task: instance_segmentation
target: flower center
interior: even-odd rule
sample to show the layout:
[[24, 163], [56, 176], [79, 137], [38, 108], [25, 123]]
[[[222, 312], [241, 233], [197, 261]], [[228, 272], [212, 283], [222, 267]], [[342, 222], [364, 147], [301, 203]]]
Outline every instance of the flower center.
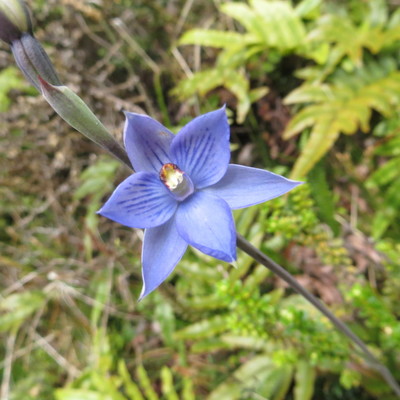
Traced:
[[174, 163], [168, 163], [163, 165], [160, 171], [159, 175], [161, 180], [174, 196], [177, 200], [181, 201], [191, 195], [194, 191], [194, 186], [191, 180], [187, 174], [179, 169]]

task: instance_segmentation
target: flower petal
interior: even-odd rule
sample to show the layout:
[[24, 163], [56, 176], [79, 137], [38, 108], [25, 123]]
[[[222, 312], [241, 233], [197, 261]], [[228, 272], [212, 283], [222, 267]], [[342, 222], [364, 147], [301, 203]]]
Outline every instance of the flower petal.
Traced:
[[229, 138], [229, 126], [225, 110], [225, 107], [220, 109], [200, 116], [187, 124], [176, 136], [173, 140], [170, 149], [172, 160], [178, 167], [189, 175], [196, 188], [202, 188], [217, 182], [222, 178], [226, 171], [230, 159]]
[[225, 201], [219, 198], [203, 192], [197, 192], [179, 205], [175, 217], [177, 229], [182, 238], [192, 246], [209, 255], [222, 260], [230, 262], [236, 259], [236, 232], [233, 217], [228, 205]]
[[238, 165], [230, 164], [225, 175], [220, 181], [213, 185], [204, 189], [204, 192], [210, 193], [223, 199], [227, 202], [231, 209], [238, 209], [261, 203], [279, 196], [291, 190], [302, 182], [295, 181], [287, 179], [281, 176], [265, 170]]
[[126, 120], [124, 130], [124, 144], [130, 160], [135, 171], [140, 172], [140, 171], [159, 172], [163, 165], [170, 162], [169, 150], [172, 140], [175, 136], [170, 131], [157, 121], [148, 116], [134, 113], [126, 112]]
[[138, 228], [150, 228], [161, 225], [171, 218], [175, 211], [178, 203], [170, 194], [167, 189], [160, 180], [157, 174], [149, 172], [140, 172], [130, 176], [117, 187], [109, 199], [98, 213], [110, 219], [129, 227]]
[[139, 299], [140, 300], [146, 296], [155, 289], [168, 277], [182, 257], [186, 250], [188, 245], [181, 237], [177, 231], [174, 219], [171, 219], [163, 225], [145, 230], [142, 255], [142, 265], [143, 287]]

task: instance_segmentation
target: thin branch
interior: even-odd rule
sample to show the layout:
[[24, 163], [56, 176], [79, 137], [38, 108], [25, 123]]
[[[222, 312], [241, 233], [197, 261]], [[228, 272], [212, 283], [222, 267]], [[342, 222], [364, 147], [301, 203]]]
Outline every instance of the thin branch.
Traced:
[[123, 40], [124, 40], [134, 53], [137, 53], [144, 61], [147, 65], [153, 72], [154, 74], [159, 75], [161, 74], [161, 70], [159, 66], [146, 52], [143, 48], [134, 38], [130, 33], [129, 30], [124, 23], [122, 19], [118, 18], [114, 18], [111, 22], [111, 24], [118, 33]]
[[43, 337], [36, 332], [34, 332], [33, 337], [37, 343], [49, 356], [55, 360], [57, 364], [63, 368], [74, 378], [78, 377], [82, 372], [72, 364], [65, 358], [59, 353], [57, 351], [49, 342], [45, 337]]
[[[16, 349], [13, 353], [11, 358], [11, 362], [13, 362], [16, 360], [29, 354], [35, 349], [40, 346], [37, 341], [32, 342], [34, 343], [30, 343], [26, 346], [22, 348]], [[6, 358], [2, 361], [0, 361], [0, 369], [6, 368], [6, 364], [10, 362], [10, 358]], [[54, 337], [54, 333], [51, 333], [44, 338], [48, 341], [51, 341]], [[2, 400], [2, 398], [0, 395], [0, 400]]]
[[293, 276], [282, 267], [256, 248], [238, 233], [237, 235], [237, 246], [256, 261], [263, 265], [290, 285], [290, 287], [306, 299], [317, 309], [330, 320], [335, 327], [352, 341], [360, 349], [371, 366], [373, 368], [380, 374], [400, 399], [400, 387], [391, 373], [370, 351], [364, 342], [341, 321], [332, 314], [325, 305], [321, 302], [298, 282]]
[[6, 354], [4, 362], [4, 369], [1, 387], [0, 396], [0, 400], [9, 400], [9, 394], [11, 375], [12, 370], [13, 356], [15, 345], [16, 338], [17, 334], [16, 331], [12, 331], [9, 335], [6, 342]]

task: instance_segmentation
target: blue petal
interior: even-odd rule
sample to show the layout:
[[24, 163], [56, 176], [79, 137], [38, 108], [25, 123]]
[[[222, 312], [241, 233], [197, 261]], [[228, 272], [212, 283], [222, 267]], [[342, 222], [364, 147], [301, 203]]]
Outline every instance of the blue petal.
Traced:
[[179, 233], [186, 242], [203, 252], [209, 255], [222, 260], [230, 262], [236, 259], [236, 232], [233, 217], [228, 205], [225, 201], [219, 198], [203, 192], [197, 192], [180, 204], [175, 216], [176, 224]]
[[160, 180], [157, 174], [149, 172], [140, 172], [130, 176], [117, 187], [110, 198], [98, 212], [100, 214], [112, 220], [127, 226], [135, 228], [150, 228], [161, 225], [172, 217], [177, 207], [177, 202], [170, 194], [168, 190]]
[[185, 126], [176, 136], [172, 142], [170, 151], [173, 162], [182, 170], [188, 173], [196, 188], [203, 188], [217, 182], [224, 176], [230, 159], [229, 138], [229, 126], [226, 115], [225, 106], [221, 109], [199, 116]]
[[135, 171], [140, 172], [140, 171], [159, 172], [163, 165], [170, 162], [169, 150], [172, 140], [175, 136], [166, 128], [161, 124], [148, 116], [144, 115], [126, 112], [126, 120], [124, 130], [124, 142], [127, 153]]
[[204, 190], [204, 192], [210, 193], [223, 199], [227, 202], [231, 209], [238, 209], [261, 203], [282, 195], [303, 182], [294, 181], [287, 179], [281, 176], [265, 170], [230, 164], [226, 173], [220, 181]]
[[182, 257], [187, 248], [187, 244], [180, 236], [177, 232], [174, 219], [172, 219], [161, 226], [145, 230], [142, 255], [142, 265], [143, 287], [140, 295], [139, 300], [146, 296], [155, 289], [168, 277]]

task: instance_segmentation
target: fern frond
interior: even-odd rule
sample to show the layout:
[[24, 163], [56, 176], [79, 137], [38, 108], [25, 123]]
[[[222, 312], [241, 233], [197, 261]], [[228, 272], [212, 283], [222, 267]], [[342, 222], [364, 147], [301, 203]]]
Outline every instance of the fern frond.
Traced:
[[249, 81], [242, 71], [238, 71], [233, 69], [221, 67], [205, 70], [194, 74], [192, 77], [180, 82], [172, 92], [181, 98], [186, 98], [197, 93], [203, 97], [210, 91], [218, 87], [224, 87], [231, 91], [238, 100], [237, 107], [237, 122], [242, 123], [250, 108], [251, 103], [268, 93], [268, 88], [265, 87], [257, 88], [257, 90], [250, 90]]
[[202, 96], [211, 90], [219, 86], [222, 86], [225, 80], [224, 75], [224, 71], [220, 69], [208, 69], [201, 71], [197, 72], [191, 77], [185, 80], [179, 82], [179, 84], [173, 89], [172, 93], [182, 99], [189, 97], [197, 93]]
[[285, 100], [285, 104], [314, 103], [308, 105], [295, 115], [286, 128], [284, 135], [286, 139], [293, 137], [308, 127], [312, 127], [310, 137], [294, 167], [291, 178], [298, 178], [307, 174], [317, 161], [322, 158], [333, 145], [341, 133], [352, 135], [359, 129], [367, 133], [372, 110], [375, 110], [388, 117], [394, 113], [400, 104], [400, 71], [393, 70], [388, 72], [381, 64], [378, 75], [376, 65], [368, 65], [356, 74], [347, 77], [341, 76], [337, 77], [334, 83], [328, 84], [305, 84], [289, 94]]
[[250, 34], [242, 34], [237, 32], [229, 31], [222, 31], [207, 29], [193, 29], [188, 31], [180, 38], [179, 43], [181, 45], [185, 45], [189, 44], [196, 45], [208, 46], [218, 48], [229, 48], [233, 46], [243, 47], [257, 42], [257, 38]]
[[376, 54], [385, 48], [391, 45], [400, 39], [400, 24], [394, 22], [387, 27], [381, 26], [377, 26], [371, 27], [366, 24], [362, 25], [355, 25], [350, 18], [337, 15], [329, 15], [320, 18], [318, 26], [314, 30], [309, 33], [308, 38], [311, 42], [326, 42], [331, 43], [333, 48], [337, 54], [335, 54], [335, 66], [344, 56], [348, 56], [351, 61], [356, 65], [361, 66], [364, 49], [368, 49], [371, 53]]
[[367, 186], [371, 189], [385, 194], [381, 200], [379, 206], [372, 222], [372, 234], [375, 239], [379, 239], [392, 224], [398, 229], [397, 223], [400, 210], [400, 178], [399, 174], [400, 156], [391, 159], [367, 179]]
[[224, 3], [220, 6], [220, 10], [227, 15], [238, 21], [247, 31], [255, 35], [261, 42], [263, 37], [263, 32], [262, 21], [257, 15], [256, 11], [247, 5], [248, 4], [240, 3], [226, 2], [228, 3]]
[[265, 43], [269, 46], [284, 50], [294, 49], [303, 44], [306, 34], [304, 24], [298, 16], [292, 6], [288, 2], [259, 0], [249, 0], [252, 7], [258, 14], [263, 23], [262, 24]]
[[293, 177], [301, 177], [306, 175], [306, 174], [323, 156], [333, 145], [337, 139], [339, 135], [338, 127], [333, 116], [331, 114], [330, 117], [321, 118], [314, 126], [311, 132], [310, 137], [304, 149], [296, 162], [291, 175]]
[[304, 25], [300, 18], [289, 3], [281, 1], [251, 0], [250, 7], [241, 3], [226, 3], [221, 6], [221, 11], [235, 19], [248, 30], [247, 31], [257, 37], [261, 43], [271, 48], [276, 48], [284, 51], [294, 49], [304, 44], [306, 33]]
[[180, 82], [172, 92], [182, 100], [196, 94], [203, 96], [219, 86], [223, 86], [233, 93], [237, 99], [237, 122], [242, 124], [250, 108], [251, 103], [256, 101], [268, 92], [268, 88], [260, 87], [255, 90], [251, 90], [249, 81], [244, 69], [248, 60], [258, 54], [265, 53], [272, 49], [276, 49], [283, 54], [293, 51], [301, 52], [306, 42], [306, 33], [304, 24], [294, 8], [286, 1], [249, 0], [249, 5], [242, 3], [227, 2], [220, 6], [221, 11], [236, 20], [245, 28], [246, 32], [242, 33], [227, 31], [196, 29], [186, 32], [180, 40], [179, 44], [193, 44], [218, 48], [222, 49], [218, 56], [215, 67], [195, 74], [190, 78]]
[[395, 157], [386, 163], [376, 171], [370, 176], [367, 182], [368, 186], [383, 186], [388, 184], [396, 179], [399, 175], [400, 157]]

